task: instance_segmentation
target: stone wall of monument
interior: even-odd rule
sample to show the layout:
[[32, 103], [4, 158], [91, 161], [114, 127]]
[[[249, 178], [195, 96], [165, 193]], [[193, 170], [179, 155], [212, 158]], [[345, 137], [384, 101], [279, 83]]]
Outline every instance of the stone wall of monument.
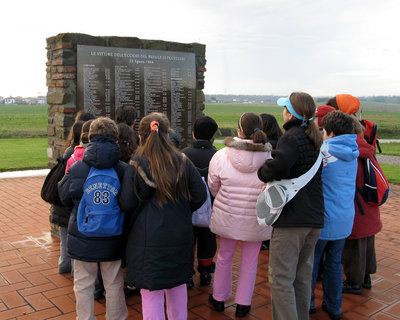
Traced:
[[63, 33], [47, 39], [47, 83], [48, 91], [47, 95], [48, 111], [48, 139], [49, 147], [48, 151], [49, 165], [51, 168], [56, 162], [56, 160], [63, 152], [68, 134], [72, 125], [76, 114], [83, 106], [77, 106], [77, 46], [80, 45], [125, 48], [171, 51], [191, 53], [195, 53], [196, 69], [196, 98], [195, 109], [196, 115], [200, 115], [204, 109], [204, 76], [206, 60], [205, 57], [205, 45], [194, 43], [181, 43], [153, 40], [144, 40], [136, 38], [126, 37], [96, 37], [84, 34], [68, 33]]

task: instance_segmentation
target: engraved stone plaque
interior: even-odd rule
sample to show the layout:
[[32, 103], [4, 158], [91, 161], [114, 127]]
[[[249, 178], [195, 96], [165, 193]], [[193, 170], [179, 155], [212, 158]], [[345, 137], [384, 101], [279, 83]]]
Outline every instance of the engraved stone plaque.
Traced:
[[105, 116], [115, 119], [115, 111], [120, 107], [126, 105], [136, 106], [138, 123], [143, 116], [155, 111], [165, 113], [170, 120], [171, 126], [182, 139], [182, 146], [186, 146], [191, 137], [192, 125], [195, 119], [196, 70], [194, 53], [109, 47], [77, 45], [77, 103], [78, 107], [99, 116]]

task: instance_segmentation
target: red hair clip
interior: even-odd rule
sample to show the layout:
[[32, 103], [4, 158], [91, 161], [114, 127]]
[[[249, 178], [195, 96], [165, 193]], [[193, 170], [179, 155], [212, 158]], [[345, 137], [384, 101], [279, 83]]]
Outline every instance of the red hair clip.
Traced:
[[160, 123], [156, 121], [152, 121], [150, 124], [150, 127], [151, 131], [155, 131], [158, 132], [159, 124]]

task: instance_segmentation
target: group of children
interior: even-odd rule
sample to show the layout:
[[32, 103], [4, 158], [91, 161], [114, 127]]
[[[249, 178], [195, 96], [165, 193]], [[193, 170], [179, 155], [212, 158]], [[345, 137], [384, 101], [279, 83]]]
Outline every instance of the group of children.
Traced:
[[[381, 228], [379, 208], [369, 211], [367, 202], [361, 205], [368, 215], [361, 216], [354, 203], [355, 186], [362, 181], [357, 159], [373, 151], [363, 143], [361, 128], [350, 114], [356, 113], [357, 98], [347, 95], [339, 95], [329, 101], [330, 106], [316, 107], [314, 100], [308, 93], [295, 92], [277, 102], [283, 107], [284, 129], [282, 133], [275, 118], [267, 114], [243, 113], [237, 122], [238, 137], [224, 139], [226, 147], [217, 151], [211, 142], [219, 126], [211, 117], [203, 116], [196, 119], [193, 128], [193, 145], [180, 151], [174, 143], [168, 118], [160, 113], [151, 113], [140, 120], [137, 136], [132, 128], [135, 123], [134, 109], [120, 108], [115, 120], [126, 123], [119, 126], [109, 118], [99, 118], [83, 123], [82, 140], [73, 142], [64, 155], [71, 164], [59, 185], [60, 198], [66, 207], [63, 222], [60, 226], [61, 244], [59, 272], [69, 272], [73, 258], [77, 319], [94, 319], [94, 288], [99, 273], [105, 285], [107, 319], [125, 319], [128, 315], [124, 297], [124, 281], [122, 266], [126, 267], [126, 285], [140, 289], [143, 319], [165, 319], [165, 299], [168, 319], [187, 319], [187, 288], [193, 287], [194, 249], [197, 243], [198, 270], [201, 285], [209, 285], [214, 272], [213, 290], [208, 300], [215, 310], [221, 312], [225, 309], [224, 303], [232, 294], [232, 262], [237, 246], [241, 242], [241, 263], [235, 299], [237, 318], [249, 314], [256, 276], [259, 251], [264, 241], [269, 240], [269, 279], [273, 319], [306, 319], [316, 310], [314, 292], [320, 264], [324, 265], [323, 280], [324, 295], [322, 307], [332, 319], [341, 319], [341, 292], [361, 293], [361, 286], [371, 287], [370, 275], [376, 271], [374, 236]], [[106, 237], [87, 237], [78, 230], [77, 213], [85, 181], [92, 166], [101, 169], [114, 168], [120, 181], [119, 204], [125, 218], [124, 232], [119, 235]], [[323, 164], [317, 174], [284, 207], [281, 215], [272, 227], [258, 225], [256, 215], [257, 198], [266, 182], [299, 177], [310, 169], [319, 157], [323, 152]], [[203, 205], [207, 197], [206, 187], [201, 177], [205, 179], [212, 197], [213, 208], [209, 227], [192, 227], [192, 213]], [[213, 259], [217, 250], [216, 234], [219, 238], [219, 248], [215, 265]], [[342, 260], [346, 279], [342, 289]], [[380, 222], [370, 227], [370, 221]], [[53, 219], [57, 208], [52, 207]]]

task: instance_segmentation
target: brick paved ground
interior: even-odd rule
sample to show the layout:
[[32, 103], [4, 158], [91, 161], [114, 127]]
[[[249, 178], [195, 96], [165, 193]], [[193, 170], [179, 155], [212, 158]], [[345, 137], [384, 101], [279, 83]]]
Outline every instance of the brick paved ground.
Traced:
[[[58, 239], [50, 235], [48, 218], [49, 206], [40, 199], [39, 193], [44, 177], [34, 177], [12, 178], [0, 179], [0, 319], [56, 319], [60, 320], [75, 319], [75, 301], [71, 276], [57, 274], [57, 263], [59, 251]], [[382, 232], [378, 234], [376, 244], [378, 264], [378, 273], [372, 276], [373, 285], [371, 290], [363, 290], [362, 295], [343, 294], [343, 319], [377, 319], [381, 320], [400, 319], [400, 215], [398, 211], [400, 204], [400, 186], [392, 185], [390, 198], [381, 210], [384, 227]], [[189, 291], [189, 319], [234, 319], [235, 306], [233, 298], [227, 301], [227, 308], [224, 313], [217, 313], [206, 303], [212, 287], [199, 287], [198, 275], [195, 279], [195, 288]], [[259, 264], [255, 290], [252, 303], [252, 309], [246, 319], [271, 319], [269, 289], [267, 281], [268, 251], [261, 251], [259, 259]], [[135, 296], [127, 299], [129, 310], [129, 319], [141, 319], [140, 297]], [[329, 319], [320, 307], [322, 294], [320, 284], [318, 284], [317, 295], [317, 313], [310, 319]], [[95, 312], [98, 319], [105, 319], [104, 299], [95, 303]], [[238, 254], [234, 262], [234, 287], [238, 271]]]

